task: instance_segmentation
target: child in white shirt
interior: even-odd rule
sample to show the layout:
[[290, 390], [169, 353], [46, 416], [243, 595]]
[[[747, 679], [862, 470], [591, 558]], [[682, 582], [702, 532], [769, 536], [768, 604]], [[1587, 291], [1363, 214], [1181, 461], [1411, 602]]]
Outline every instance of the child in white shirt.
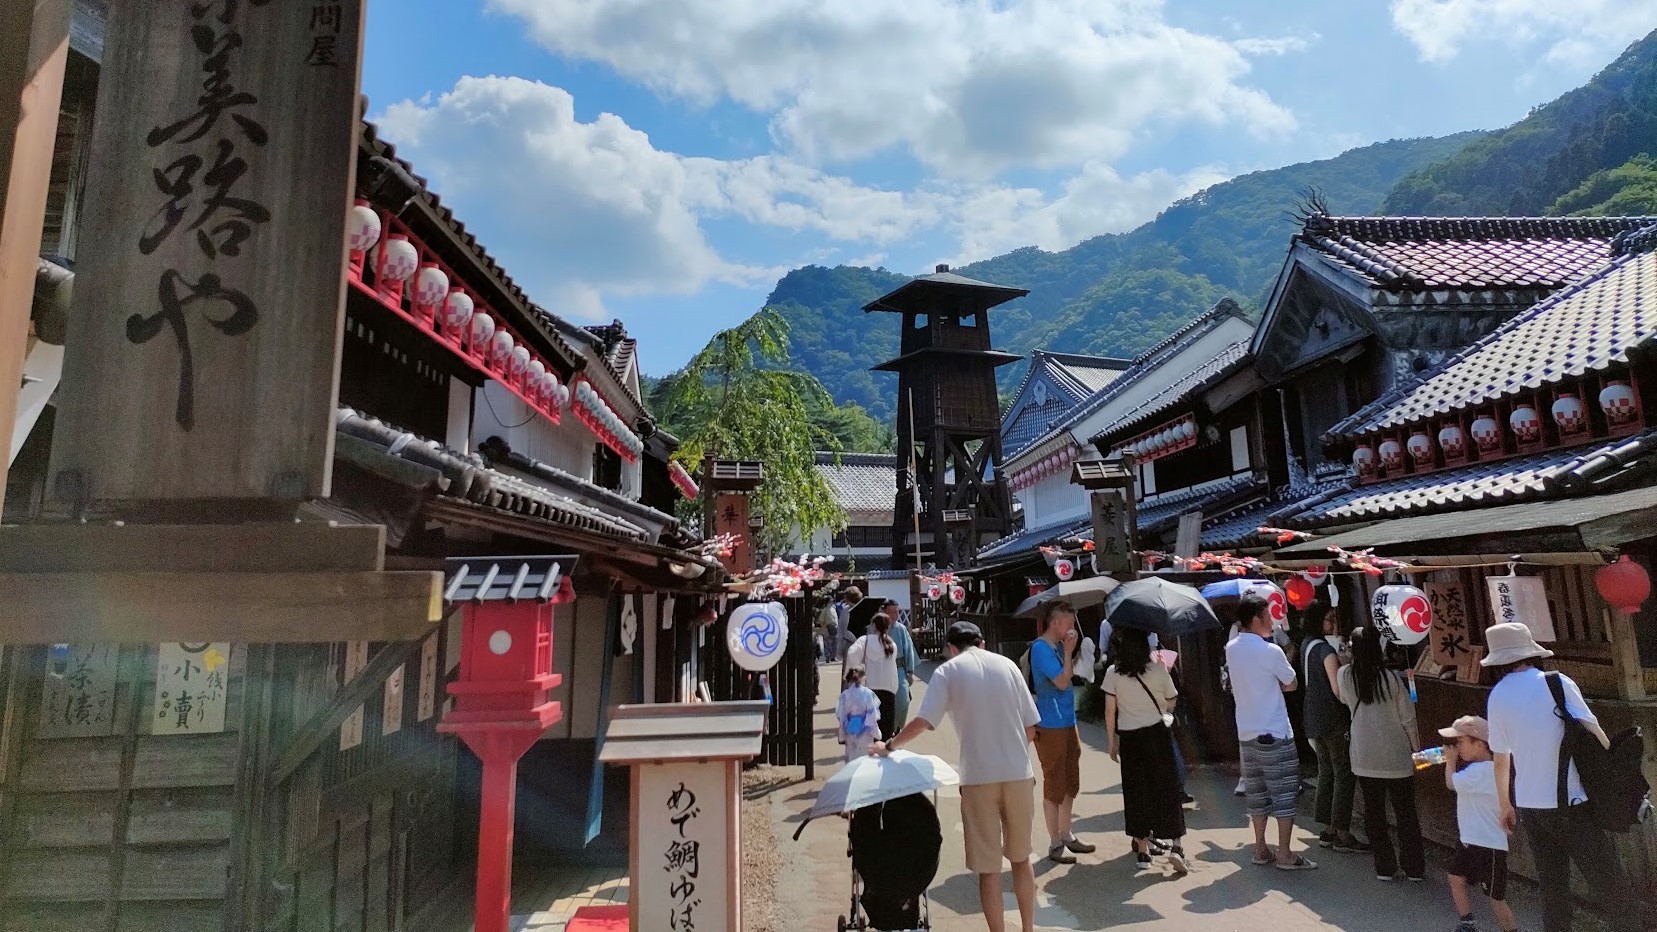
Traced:
[[1445, 741], [1445, 784], [1456, 794], [1460, 845], [1452, 860], [1449, 877], [1452, 897], [1460, 919], [1456, 932], [1478, 932], [1468, 894], [1469, 885], [1480, 883], [1504, 932], [1517, 930], [1517, 919], [1506, 901], [1508, 836], [1501, 824], [1493, 758], [1488, 742], [1490, 728], [1484, 717], [1464, 716], [1438, 732]]
[[864, 685], [864, 670], [854, 667], [846, 671], [843, 690], [838, 699], [836, 709], [839, 737], [845, 747], [845, 758], [847, 762], [867, 755], [873, 743], [883, 737], [878, 722], [882, 703], [876, 693]]

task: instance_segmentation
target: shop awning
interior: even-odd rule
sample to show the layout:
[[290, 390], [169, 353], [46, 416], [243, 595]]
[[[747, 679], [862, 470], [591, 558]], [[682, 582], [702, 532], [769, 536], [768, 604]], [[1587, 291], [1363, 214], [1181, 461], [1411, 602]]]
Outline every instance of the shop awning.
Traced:
[[1275, 552], [1282, 559], [1311, 559], [1326, 556], [1331, 545], [1351, 550], [1374, 549], [1378, 555], [1393, 557], [1445, 556], [1449, 555], [1587, 552], [1618, 547], [1629, 542], [1657, 535], [1657, 488], [1643, 488], [1605, 495], [1562, 499], [1414, 516], [1378, 522], [1289, 545]]

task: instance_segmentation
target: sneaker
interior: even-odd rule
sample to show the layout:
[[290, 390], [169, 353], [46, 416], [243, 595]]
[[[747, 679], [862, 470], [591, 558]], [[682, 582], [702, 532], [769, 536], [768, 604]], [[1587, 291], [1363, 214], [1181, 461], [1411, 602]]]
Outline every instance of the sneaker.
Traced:
[[1427, 879], [1423, 876], [1406, 876], [1406, 881], [1417, 883], [1424, 883]]
[[1065, 846], [1062, 844], [1051, 848], [1048, 856], [1048, 860], [1060, 864], [1073, 864], [1077, 863], [1077, 859], [1072, 855], [1066, 852]]
[[1141, 872], [1148, 871], [1152, 868], [1152, 862], [1151, 855], [1146, 852], [1135, 852], [1136, 862], [1136, 869]]
[[1244, 797], [1246, 794], [1246, 782], [1240, 779], [1234, 791], [1234, 796], [1239, 797]]
[[1196, 798], [1187, 792], [1182, 794], [1182, 804], [1188, 806], [1197, 804]]
[[1079, 854], [1089, 854], [1094, 853], [1097, 849], [1095, 845], [1083, 842], [1073, 836], [1064, 843], [1064, 847], [1071, 852]]
[[1343, 841], [1337, 839], [1332, 846], [1333, 850], [1339, 853], [1366, 853], [1372, 850], [1371, 845], [1354, 837]]
[[1337, 840], [1334, 833], [1327, 831], [1319, 834], [1318, 842], [1319, 846], [1325, 848], [1335, 848]]
[[1378, 881], [1391, 883], [1395, 880], [1395, 876], [1393, 875], [1377, 873], [1375, 876]]
[[1169, 863], [1177, 874], [1184, 875], [1189, 873], [1189, 866], [1181, 849], [1177, 846], [1169, 849], [1167, 856]]

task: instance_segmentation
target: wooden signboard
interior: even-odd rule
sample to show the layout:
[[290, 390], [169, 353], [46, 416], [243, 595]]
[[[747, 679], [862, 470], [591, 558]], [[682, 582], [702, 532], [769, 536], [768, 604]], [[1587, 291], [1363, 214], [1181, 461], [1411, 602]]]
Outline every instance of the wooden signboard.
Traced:
[[162, 643], [158, 652], [151, 733], [158, 735], [191, 734], [216, 734], [224, 731], [228, 694], [229, 664], [232, 647], [228, 642]]
[[[1442, 668], [1458, 667], [1465, 656], [1474, 646], [1471, 622], [1466, 594], [1459, 581], [1453, 578], [1448, 581], [1428, 581], [1424, 588], [1432, 607], [1432, 618], [1429, 639], [1430, 653], [1435, 663]], [[1455, 573], [1442, 574], [1453, 577]]]
[[1492, 614], [1494, 623], [1524, 622], [1538, 642], [1547, 643], [1557, 640], [1543, 577], [1503, 576], [1486, 577]]
[[54, 449], [52, 493], [59, 502], [207, 499], [296, 499], [326, 496], [329, 492], [345, 283], [345, 223], [354, 188], [363, 0], [298, 2], [263, 0], [118, 0], [112, 3], [101, 76]]
[[1093, 554], [1094, 568], [1101, 574], [1119, 574], [1134, 572], [1134, 561], [1131, 553], [1129, 527], [1129, 511], [1125, 497], [1121, 490], [1094, 490], [1090, 496], [1093, 533], [1095, 548]]
[[736, 540], [729, 557], [721, 559], [723, 563], [732, 574], [741, 575], [754, 569], [756, 565], [756, 554], [752, 539], [753, 533], [749, 526], [751, 507], [749, 495], [739, 492], [721, 492], [715, 496], [715, 533], [736, 535]]
[[42, 689], [41, 714], [37, 734], [41, 737], [88, 737], [114, 734], [115, 702], [120, 645], [107, 643], [54, 644], [48, 651], [46, 674]]
[[739, 811], [740, 765], [727, 761], [680, 761], [635, 767], [635, 852], [637, 868], [633, 873], [630, 897], [637, 903], [635, 929], [736, 929], [731, 863], [739, 857], [735, 826]]

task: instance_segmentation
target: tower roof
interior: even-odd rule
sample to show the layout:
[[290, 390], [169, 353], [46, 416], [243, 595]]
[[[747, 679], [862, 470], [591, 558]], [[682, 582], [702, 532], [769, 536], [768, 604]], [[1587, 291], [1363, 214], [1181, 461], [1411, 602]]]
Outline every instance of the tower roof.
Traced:
[[938, 264], [934, 274], [917, 277], [863, 307], [866, 312], [933, 312], [940, 301], [951, 301], [954, 306], [950, 310], [958, 309], [965, 312], [987, 309], [1028, 294], [1028, 290], [979, 281], [950, 272], [947, 264]]

